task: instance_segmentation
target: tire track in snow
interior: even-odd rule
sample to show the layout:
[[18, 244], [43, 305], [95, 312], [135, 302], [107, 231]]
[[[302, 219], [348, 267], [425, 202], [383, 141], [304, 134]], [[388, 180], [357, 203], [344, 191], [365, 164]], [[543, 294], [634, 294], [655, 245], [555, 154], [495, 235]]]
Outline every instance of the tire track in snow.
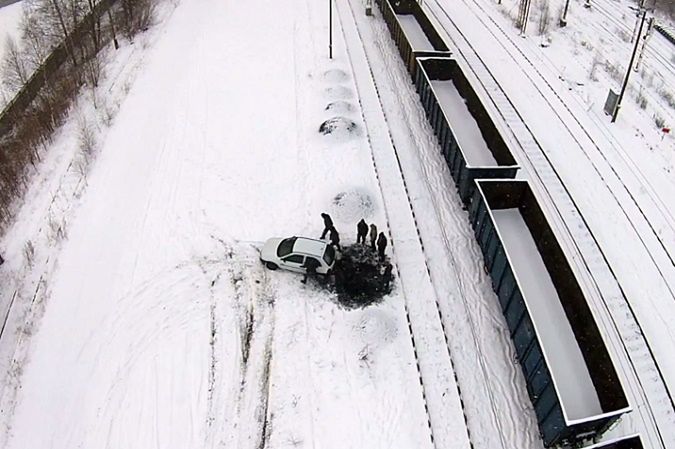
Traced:
[[[232, 447], [261, 449], [265, 447], [272, 431], [272, 417], [269, 412], [270, 378], [275, 321], [275, 298], [269, 285], [267, 274], [259, 263], [257, 250], [251, 246], [245, 248], [242, 244], [235, 249], [221, 241], [226, 248], [227, 268], [225, 273], [233, 289], [232, 304], [237, 332], [238, 384], [229, 398], [235, 401], [234, 413], [229, 415], [230, 421], [213, 430], [214, 434], [210, 436], [212, 442], [217, 440], [218, 447]], [[219, 403], [218, 407], [210, 406], [213, 411], [233, 404]], [[215, 380], [219, 374], [213, 375]], [[245, 257], [242, 263], [242, 253]]]

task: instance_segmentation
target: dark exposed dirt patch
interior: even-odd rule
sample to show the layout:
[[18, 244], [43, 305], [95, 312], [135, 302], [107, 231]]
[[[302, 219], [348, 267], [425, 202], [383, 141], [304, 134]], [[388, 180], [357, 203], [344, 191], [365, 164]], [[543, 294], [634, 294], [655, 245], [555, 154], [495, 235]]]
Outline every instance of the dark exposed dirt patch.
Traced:
[[386, 286], [383, 273], [385, 264], [389, 262], [388, 257], [381, 263], [375, 251], [371, 250], [368, 245], [354, 244], [343, 248], [341, 259], [336, 263], [335, 272], [335, 288], [338, 300], [341, 305], [348, 308], [355, 308], [364, 307], [381, 302], [382, 298], [391, 292], [392, 283]]

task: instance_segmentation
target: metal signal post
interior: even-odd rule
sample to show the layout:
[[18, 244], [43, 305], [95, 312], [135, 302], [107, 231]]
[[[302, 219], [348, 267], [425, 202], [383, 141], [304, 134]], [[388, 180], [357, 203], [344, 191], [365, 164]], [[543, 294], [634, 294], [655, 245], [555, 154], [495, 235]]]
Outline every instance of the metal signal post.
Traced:
[[643, 9], [642, 16], [640, 23], [638, 32], [634, 47], [629, 64], [626, 71], [626, 75], [614, 110], [611, 121], [613, 124], [616, 120], [621, 104], [621, 102], [627, 86], [630, 73], [632, 72], [632, 68], [636, 53], [639, 45], [643, 27], [646, 17], [647, 9]]
[[329, 0], [329, 59], [332, 59], [332, 0]]

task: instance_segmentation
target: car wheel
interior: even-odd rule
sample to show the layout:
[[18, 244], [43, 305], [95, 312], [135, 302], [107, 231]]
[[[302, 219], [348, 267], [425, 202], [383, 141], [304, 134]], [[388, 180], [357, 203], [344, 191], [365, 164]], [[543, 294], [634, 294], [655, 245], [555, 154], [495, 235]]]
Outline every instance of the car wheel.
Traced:
[[266, 267], [270, 270], [274, 270], [278, 269], [278, 265], [274, 263], [270, 262], [266, 262]]

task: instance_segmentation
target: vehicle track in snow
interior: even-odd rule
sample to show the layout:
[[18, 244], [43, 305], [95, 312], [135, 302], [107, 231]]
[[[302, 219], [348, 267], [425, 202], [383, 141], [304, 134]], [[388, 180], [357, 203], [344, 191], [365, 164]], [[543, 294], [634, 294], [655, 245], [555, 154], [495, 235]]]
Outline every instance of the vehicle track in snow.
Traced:
[[[227, 383], [222, 381], [223, 373], [219, 373], [219, 356], [226, 356], [224, 346], [233, 341], [219, 341], [221, 328], [227, 324], [218, 319], [215, 310], [226, 305], [217, 303], [225, 300], [212, 295], [210, 308], [211, 324], [211, 366], [209, 372], [207, 431], [207, 444], [217, 447], [233, 447], [260, 449], [265, 448], [272, 429], [271, 416], [269, 412], [270, 385], [269, 381], [272, 362], [275, 322], [275, 299], [267, 273], [258, 261], [258, 251], [254, 246], [243, 244], [232, 245], [216, 238], [225, 251], [225, 271], [221, 273], [233, 290], [232, 299], [235, 350], [232, 355], [238, 362], [239, 372], [236, 376], [240, 381]], [[231, 391], [218, 391], [224, 385], [230, 385]], [[219, 275], [210, 286], [221, 281]]]
[[[427, 6], [426, 10], [432, 14], [437, 23], [450, 23], [472, 51], [463, 51], [461, 46], [455, 43], [454, 47], [468, 63], [469, 67], [479, 82], [490, 95], [490, 99], [505, 122], [523, 147], [523, 154], [532, 167], [540, 166], [553, 173], [554, 179], [561, 189], [567, 203], [561, 207], [554, 199], [559, 199], [560, 195], [555, 196], [549, 189], [555, 187], [551, 185], [544, 189], [536, 189], [547, 196], [555, 208], [555, 212], [560, 218], [559, 222], [565, 227], [565, 234], [571, 236], [575, 234], [567, 221], [563, 219], [565, 209], [569, 209], [583, 221], [587, 235], [584, 243], [589, 242], [598, 250], [602, 258], [603, 264], [610, 273], [620, 293], [607, 299], [602, 293], [598, 295], [602, 304], [595, 304], [606, 312], [602, 318], [611, 320], [604, 324], [625, 338], [611, 338], [616, 350], [627, 355], [630, 366], [625, 368], [636, 378], [640, 390], [632, 392], [641, 398], [649, 410], [639, 407], [635, 412], [642, 414], [647, 413], [643, 418], [646, 424], [652, 423], [652, 431], [657, 437], [661, 447], [666, 447], [664, 437], [656, 422], [653, 400], [647, 393], [650, 388], [655, 388], [651, 391], [665, 397], [669, 404], [669, 410], [674, 410], [673, 399], [666, 382], [632, 306], [626, 299], [620, 284], [605, 255], [598, 243], [555, 167], [498, 83], [492, 73], [469, 40], [449, 14], [440, 3], [435, 2], [444, 18], [440, 18], [435, 10]], [[658, 385], [646, 386], [638, 373], [642, 372], [641, 367], [658, 375]], [[585, 256], [578, 260], [589, 273], [593, 273], [594, 266], [598, 266], [597, 261], [588, 261]], [[602, 282], [591, 275], [592, 288], [598, 292], [603, 292]], [[630, 323], [620, 324], [611, 310], [624, 313]], [[641, 345], [647, 349], [649, 358], [646, 369], [639, 349]], [[568, 243], [572, 245], [579, 254], [584, 254], [575, 238], [567, 238]], [[544, 185], [548, 184], [538, 169], [529, 171]], [[512, 43], [511, 38], [499, 27], [504, 36]], [[483, 19], [477, 14], [475, 15], [484, 23]], [[558, 223], [551, 223], [557, 227]], [[669, 420], [673, 418], [671, 412]]]

